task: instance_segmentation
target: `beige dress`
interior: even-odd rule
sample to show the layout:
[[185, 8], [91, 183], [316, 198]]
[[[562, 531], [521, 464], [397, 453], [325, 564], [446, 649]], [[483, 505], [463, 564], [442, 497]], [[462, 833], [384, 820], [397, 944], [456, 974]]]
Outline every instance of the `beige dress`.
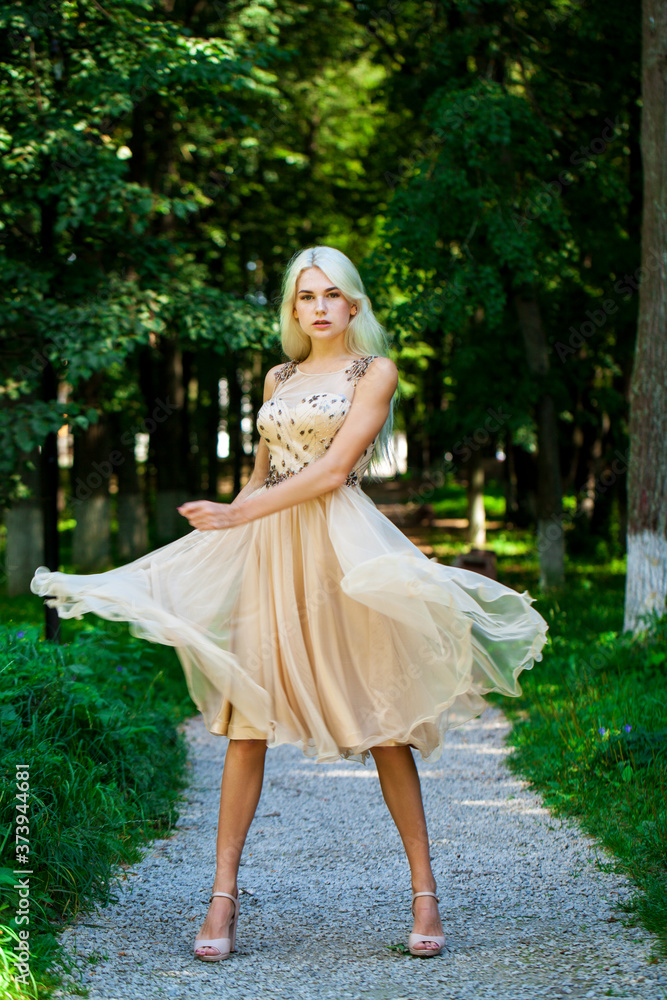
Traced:
[[[377, 508], [359, 484], [373, 452], [371, 444], [339, 489], [231, 529], [195, 531], [129, 564], [101, 574], [71, 575], [38, 568], [30, 586], [65, 618], [88, 612], [129, 622], [134, 635], [176, 647], [192, 697], [210, 732], [236, 738], [262, 738], [271, 746], [288, 743], [300, 746], [305, 754], [327, 762], [342, 757], [365, 761], [373, 745], [411, 744], [427, 761], [439, 758], [446, 731], [483, 712], [485, 692], [519, 695], [518, 675], [542, 657], [548, 625], [531, 605], [535, 598], [473, 572], [444, 565], [426, 557]], [[270, 475], [256, 493], [264, 492], [324, 454], [349, 411], [355, 386], [373, 360], [371, 355], [338, 372], [314, 375], [301, 372], [294, 361], [279, 370], [274, 394], [259, 410], [257, 424], [271, 455]]]

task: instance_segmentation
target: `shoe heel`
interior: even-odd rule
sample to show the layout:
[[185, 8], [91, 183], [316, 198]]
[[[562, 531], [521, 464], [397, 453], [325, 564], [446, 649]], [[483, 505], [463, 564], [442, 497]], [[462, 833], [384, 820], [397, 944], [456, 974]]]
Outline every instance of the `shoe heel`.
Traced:
[[233, 952], [237, 951], [236, 944], [236, 936], [240, 907], [237, 896], [237, 903], [236, 901], [235, 911], [230, 930], [230, 951]]

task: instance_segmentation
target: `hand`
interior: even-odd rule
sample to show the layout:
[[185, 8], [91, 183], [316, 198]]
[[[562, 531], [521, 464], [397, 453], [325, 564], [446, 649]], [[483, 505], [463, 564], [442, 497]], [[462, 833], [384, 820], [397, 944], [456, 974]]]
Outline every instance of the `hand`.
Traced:
[[192, 526], [198, 530], [212, 530], [232, 527], [243, 523], [247, 520], [241, 513], [241, 507], [204, 500], [186, 502], [177, 508], [178, 512], [187, 519]]

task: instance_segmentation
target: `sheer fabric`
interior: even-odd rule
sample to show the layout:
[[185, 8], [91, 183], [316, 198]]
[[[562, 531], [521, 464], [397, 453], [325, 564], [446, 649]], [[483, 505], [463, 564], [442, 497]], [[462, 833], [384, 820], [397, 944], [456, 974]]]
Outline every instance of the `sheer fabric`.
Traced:
[[[176, 647], [191, 696], [211, 733], [266, 738], [268, 745], [297, 744], [305, 754], [326, 762], [344, 757], [364, 761], [371, 746], [409, 743], [431, 762], [440, 756], [446, 731], [480, 714], [486, 706], [483, 695], [494, 690], [513, 697], [520, 693], [518, 675], [541, 659], [549, 625], [531, 605], [535, 599], [472, 571], [441, 565], [425, 556], [380, 512], [359, 484], [373, 452], [370, 446], [342, 486], [322, 496], [234, 528], [191, 533], [128, 564], [101, 574], [75, 575], [37, 569], [30, 587], [66, 618], [91, 612], [106, 618], [128, 621], [134, 635]], [[356, 383], [373, 360], [369, 357], [343, 371], [322, 375], [305, 374], [292, 362], [284, 366], [272, 398], [259, 409], [257, 424], [271, 455], [271, 471], [259, 494], [324, 454], [349, 411]]]

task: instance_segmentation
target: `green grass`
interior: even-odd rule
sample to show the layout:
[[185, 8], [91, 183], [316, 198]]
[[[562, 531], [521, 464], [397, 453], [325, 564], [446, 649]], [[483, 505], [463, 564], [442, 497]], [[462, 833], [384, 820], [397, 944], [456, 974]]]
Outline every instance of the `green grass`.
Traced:
[[[176, 726], [194, 711], [174, 649], [130, 637], [126, 625], [88, 617], [81, 621], [63, 620], [63, 645], [47, 643], [41, 640], [42, 602], [33, 597], [0, 600], [3, 624], [0, 628], [0, 747], [3, 756], [0, 774], [0, 826], [2, 849], [0, 880], [2, 886], [0, 960], [0, 994], [7, 997], [46, 996], [57, 981], [50, 969], [56, 961], [68, 965], [54, 935], [81, 910], [114, 900], [113, 883], [143, 856], [141, 846], [154, 837], [167, 835], [178, 816], [178, 800], [186, 782], [186, 743]], [[15, 844], [17, 804], [16, 766], [28, 765], [27, 813], [29, 833], [31, 971], [36, 982], [20, 993], [11, 979], [14, 971], [12, 935], [22, 928], [15, 921], [20, 902], [13, 870], [21, 867]]]
[[[498, 580], [520, 591], [527, 589], [536, 600], [535, 607], [551, 625], [542, 660], [521, 675], [522, 695], [517, 700], [490, 696], [512, 719], [510, 767], [541, 793], [547, 806], [556, 815], [575, 817], [581, 827], [612, 853], [614, 867], [633, 881], [636, 890], [625, 919], [641, 922], [658, 936], [662, 953], [667, 953], [667, 615], [646, 635], [635, 637], [622, 633], [626, 564], [616, 542], [586, 536], [584, 526], [566, 518], [573, 511], [574, 498], [565, 498], [567, 557], [565, 586], [546, 595], [538, 587], [539, 567], [533, 530], [488, 530], [486, 547], [496, 552]], [[449, 482], [426, 497], [440, 517], [466, 518], [465, 489]], [[450, 564], [459, 553], [469, 550], [465, 531], [431, 529], [423, 534], [439, 558]], [[488, 520], [504, 518], [504, 497], [499, 484], [489, 484], [485, 505]], [[614, 520], [610, 529], [617, 537], [618, 525]]]
[[541, 661], [521, 677], [523, 695], [517, 700], [504, 699], [501, 704], [515, 724], [509, 741], [516, 749], [509, 759], [510, 767], [536, 787], [554, 814], [571, 816], [616, 856], [616, 869], [631, 878], [638, 889], [627, 911], [660, 937], [662, 952], [667, 955], [667, 684], [667, 616], [663, 617], [650, 634], [636, 637], [622, 633], [623, 589], [615, 575], [599, 574], [594, 586], [572, 574], [561, 595], [538, 599], [536, 606], [549, 622], [551, 643]]

